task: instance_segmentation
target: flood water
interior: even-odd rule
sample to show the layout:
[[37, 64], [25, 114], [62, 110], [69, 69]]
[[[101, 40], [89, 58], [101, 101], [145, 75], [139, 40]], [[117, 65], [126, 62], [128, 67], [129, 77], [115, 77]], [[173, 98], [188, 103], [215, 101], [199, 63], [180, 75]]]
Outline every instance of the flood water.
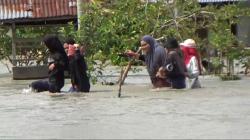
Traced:
[[[134, 77], [128, 77], [128, 80], [122, 89], [122, 98], [117, 98], [118, 86], [92, 85], [90, 94], [78, 94], [66, 95], [62, 97], [50, 97], [47, 92], [41, 93], [22, 93], [22, 91], [32, 80], [18, 81], [14, 81], [8, 76], [1, 76], [0, 81], [0, 139], [75, 139], [79, 138], [84, 139], [135, 139], [184, 138], [188, 139], [207, 138], [218, 138], [229, 139], [250, 138], [250, 93], [249, 88], [250, 78], [246, 77], [239, 81], [235, 81], [221, 82], [217, 77], [199, 77], [204, 88], [193, 90], [171, 90], [163, 89], [157, 92], [151, 90], [148, 77], [144, 76]], [[63, 90], [67, 90], [70, 84], [67, 84]]]

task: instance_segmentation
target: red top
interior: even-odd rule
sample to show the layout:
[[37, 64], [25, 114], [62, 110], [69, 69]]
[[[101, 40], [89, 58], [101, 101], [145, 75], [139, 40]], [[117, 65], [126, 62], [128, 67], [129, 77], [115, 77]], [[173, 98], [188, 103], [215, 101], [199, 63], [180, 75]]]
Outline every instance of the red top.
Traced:
[[186, 67], [189, 62], [190, 61], [191, 57], [195, 56], [198, 61], [199, 72], [201, 73], [201, 63], [199, 55], [197, 49], [194, 47], [181, 46], [181, 49], [183, 53], [183, 56]]

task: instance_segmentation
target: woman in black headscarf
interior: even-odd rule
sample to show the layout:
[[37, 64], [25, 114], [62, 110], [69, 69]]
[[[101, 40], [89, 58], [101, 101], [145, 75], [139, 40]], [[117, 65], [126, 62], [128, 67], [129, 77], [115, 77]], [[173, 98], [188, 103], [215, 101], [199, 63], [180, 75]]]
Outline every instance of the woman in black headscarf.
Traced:
[[53, 93], [58, 92], [60, 92], [61, 89], [64, 85], [64, 71], [67, 70], [68, 66], [68, 58], [62, 45], [60, 41], [57, 36], [51, 35], [49, 35], [45, 37], [43, 41], [46, 46], [50, 52], [48, 61], [49, 65], [49, 76], [47, 80], [42, 80], [36, 81], [32, 83], [31, 84], [32, 89], [38, 92], [47, 91], [49, 91]]
[[145, 62], [147, 69], [148, 72], [152, 83], [155, 88], [161, 87], [165, 87], [170, 86], [166, 79], [167, 78], [162, 78], [156, 77], [157, 72], [160, 67], [165, 65], [166, 56], [166, 52], [164, 48], [158, 44], [154, 38], [148, 35], [144, 35], [146, 36], [143, 36], [140, 42], [141, 46], [142, 54], [138, 54], [131, 51], [127, 52], [130, 56], [132, 54], [136, 58]]

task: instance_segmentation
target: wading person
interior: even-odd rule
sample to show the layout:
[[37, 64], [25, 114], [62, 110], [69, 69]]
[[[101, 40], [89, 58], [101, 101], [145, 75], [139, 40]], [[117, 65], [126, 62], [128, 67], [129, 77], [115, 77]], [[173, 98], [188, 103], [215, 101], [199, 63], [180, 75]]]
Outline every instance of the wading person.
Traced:
[[200, 82], [198, 78], [201, 73], [201, 64], [200, 57], [196, 48], [196, 44], [194, 40], [192, 39], [188, 39], [181, 43], [180, 42], [181, 49], [183, 53], [184, 59], [185, 64], [187, 68], [187, 76], [189, 80], [188, 81], [189, 88], [201, 88]]
[[160, 77], [156, 77], [156, 74], [159, 68], [163, 66], [164, 66], [166, 58], [166, 52], [164, 48], [158, 44], [154, 38], [148, 35], [144, 35], [146, 36], [143, 36], [140, 42], [142, 54], [139, 54], [134, 52], [130, 50], [126, 53], [129, 55], [134, 56], [134, 58], [144, 61], [146, 65], [150, 78], [154, 88], [165, 87], [167, 87], [171, 85], [167, 82], [166, 77], [162, 78]]
[[161, 67], [157, 73], [156, 77], [160, 77], [162, 78], [167, 77], [171, 84], [171, 87], [175, 89], [181, 89], [186, 88], [185, 78], [186, 74], [186, 70], [187, 71], [183, 60], [178, 52], [178, 49], [179, 45], [176, 39], [174, 38], [168, 38], [164, 46], [166, 49], [167, 55], [166, 62], [165, 66]]
[[48, 71], [49, 76], [48, 79], [36, 81], [31, 83], [31, 85], [30, 85], [33, 90], [37, 92], [48, 91], [52, 93], [59, 92], [64, 85], [64, 72], [68, 67], [68, 58], [63, 47], [63, 46], [57, 36], [51, 35], [49, 35], [44, 38], [43, 42], [48, 49], [50, 54], [49, 55], [48, 64], [49, 62], [48, 68], [49, 66], [49, 73]]
[[69, 61], [69, 69], [71, 81], [72, 86], [69, 91], [72, 92], [89, 92], [90, 88], [89, 77], [88, 79], [87, 72], [87, 66], [84, 57], [84, 52], [80, 51], [84, 49], [82, 49], [79, 44], [75, 44], [75, 42], [73, 39], [69, 38], [68, 40], [67, 38], [65, 45], [64, 43], [64, 47], [67, 53]]

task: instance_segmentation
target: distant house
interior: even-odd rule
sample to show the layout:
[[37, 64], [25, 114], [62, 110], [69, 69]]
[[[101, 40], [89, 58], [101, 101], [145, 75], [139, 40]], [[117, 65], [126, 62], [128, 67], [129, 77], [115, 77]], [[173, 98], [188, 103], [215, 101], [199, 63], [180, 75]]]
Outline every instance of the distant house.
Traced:
[[[42, 78], [47, 77], [47, 66], [37, 66], [39, 67], [27, 66], [25, 67], [17, 66], [17, 63], [24, 60], [17, 55], [16, 50], [18, 48], [23, 48], [29, 46], [24, 44], [36, 43], [34, 42], [41, 42], [36, 38], [27, 39], [29, 38], [16, 38], [16, 28], [19, 26], [30, 26], [28, 25], [35, 26], [53, 26], [56, 24], [66, 24], [71, 21], [76, 23], [77, 19], [77, 0], [0, 0], [0, 26], [10, 27], [10, 34], [12, 37], [12, 62], [14, 66], [12, 69], [13, 71], [13, 79], [25, 79]], [[19, 45], [23, 43], [24, 45]]]
[[77, 16], [77, 4], [76, 0], [0, 0], [0, 24], [10, 24], [14, 23], [19, 24], [44, 24], [63, 23], [67, 23], [65, 22], [76, 20]]

